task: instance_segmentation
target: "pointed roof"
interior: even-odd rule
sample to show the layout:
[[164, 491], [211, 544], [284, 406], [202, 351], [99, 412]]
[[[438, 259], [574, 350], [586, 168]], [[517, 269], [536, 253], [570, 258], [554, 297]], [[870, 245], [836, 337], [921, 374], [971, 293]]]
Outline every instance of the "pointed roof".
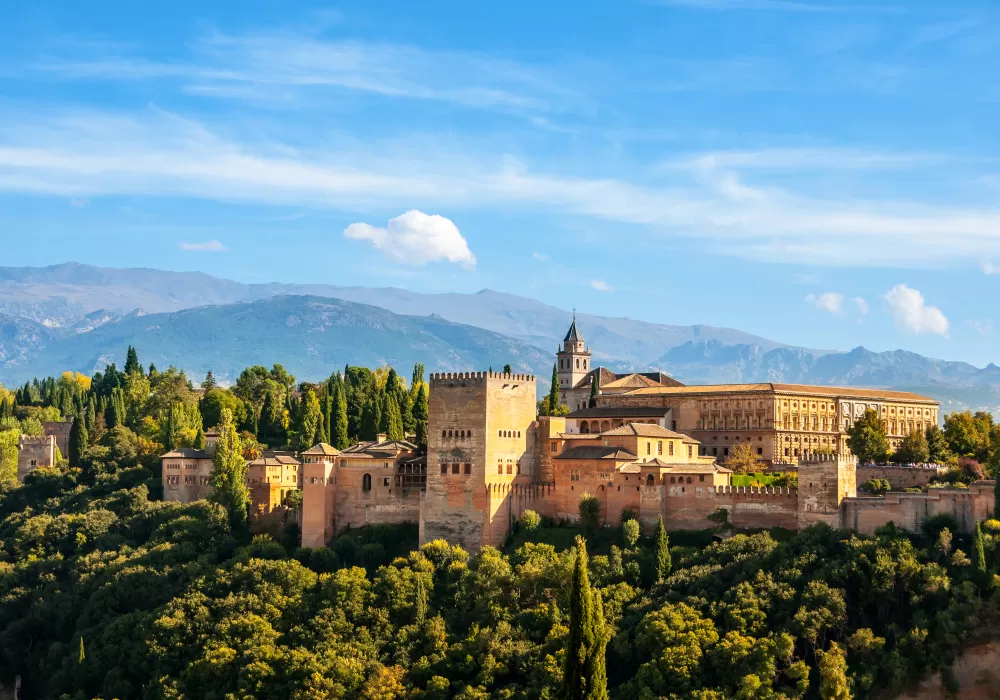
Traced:
[[320, 443], [302, 452], [303, 455], [326, 455], [335, 456], [340, 453], [338, 450], [327, 443]]
[[564, 342], [581, 342], [584, 340], [578, 330], [574, 313], [573, 321], [564, 339]]

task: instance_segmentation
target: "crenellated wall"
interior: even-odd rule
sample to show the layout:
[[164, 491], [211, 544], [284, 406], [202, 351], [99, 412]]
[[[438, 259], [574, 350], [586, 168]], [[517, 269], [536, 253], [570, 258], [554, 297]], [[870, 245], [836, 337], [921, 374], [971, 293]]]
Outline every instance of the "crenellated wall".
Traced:
[[891, 521], [897, 526], [910, 532], [920, 532], [921, 523], [927, 518], [939, 514], [949, 514], [955, 518], [961, 531], [968, 533], [974, 530], [976, 521], [993, 517], [994, 496], [993, 492], [995, 481], [977, 481], [965, 489], [931, 489], [925, 493], [909, 493], [889, 492], [883, 497], [866, 497], [847, 499], [842, 504], [842, 527], [869, 535], [874, 534], [875, 529]]
[[887, 479], [893, 489], [901, 489], [913, 487], [922, 487], [926, 485], [935, 477], [947, 471], [946, 467], [929, 468], [909, 467], [892, 465], [870, 466], [859, 466], [857, 468], [857, 484], [862, 484], [871, 479]]

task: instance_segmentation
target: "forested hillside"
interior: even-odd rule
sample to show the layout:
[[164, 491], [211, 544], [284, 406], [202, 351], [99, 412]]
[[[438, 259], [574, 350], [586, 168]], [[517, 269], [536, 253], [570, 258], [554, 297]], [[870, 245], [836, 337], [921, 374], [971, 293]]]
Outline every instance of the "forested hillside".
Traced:
[[[871, 539], [818, 526], [797, 534], [786, 532], [642, 532], [628, 513], [616, 527], [599, 528], [587, 497], [582, 497], [579, 523], [552, 523], [527, 511], [501, 551], [487, 547], [474, 556], [440, 540], [418, 548], [416, 525], [384, 526], [344, 533], [325, 547], [302, 550], [293, 518], [269, 535], [250, 533], [240, 471], [264, 446], [298, 448], [320, 440], [343, 444], [379, 433], [424, 435], [427, 390], [419, 364], [407, 383], [394, 369], [348, 367], [317, 384], [298, 382], [281, 365], [248, 367], [228, 390], [206, 375], [201, 392], [177, 369], [145, 367], [131, 348], [122, 371], [112, 364], [91, 378], [72, 374], [37, 380], [0, 396], [0, 684], [7, 688], [20, 675], [24, 698], [94, 699], [237, 698], [481, 699], [631, 698], [692, 700], [884, 697], [938, 669], [950, 685], [949, 663], [965, 644], [982, 636], [999, 620], [1000, 521], [987, 520], [973, 537], [963, 536], [948, 518], [929, 519], [917, 537], [888, 526]], [[207, 429], [221, 431], [216, 452], [213, 500], [184, 504], [162, 502], [158, 455], [170, 447], [203, 445]], [[996, 468], [1000, 431], [987, 414], [954, 414], [932, 441], [970, 469]], [[11, 437], [41, 430], [41, 420], [75, 417], [67, 460], [32, 472], [21, 486], [10, 475]]]

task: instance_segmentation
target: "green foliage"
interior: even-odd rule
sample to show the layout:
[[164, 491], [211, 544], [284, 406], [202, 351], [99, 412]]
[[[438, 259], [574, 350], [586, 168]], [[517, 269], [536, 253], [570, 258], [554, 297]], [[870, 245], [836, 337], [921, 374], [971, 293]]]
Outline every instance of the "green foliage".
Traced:
[[641, 529], [637, 520], [633, 518], [622, 523], [621, 527], [623, 539], [626, 547], [634, 547], [638, 541], [641, 534]]
[[560, 404], [559, 397], [559, 382], [557, 365], [554, 362], [551, 377], [551, 381], [550, 390], [546, 407], [546, 415], [554, 415]]
[[541, 524], [541, 518], [537, 512], [529, 509], [524, 511], [521, 516], [520, 521], [521, 526], [528, 532], [534, 532]]
[[70, 465], [74, 467], [80, 467], [85, 453], [89, 446], [89, 436], [85, 422], [82, 418], [77, 418], [72, 425], [69, 436], [68, 455]]
[[928, 461], [932, 463], [943, 464], [949, 460], [951, 453], [949, 449], [947, 440], [943, 432], [936, 424], [928, 427], [925, 431], [925, 435], [928, 446]]
[[415, 423], [417, 445], [427, 445], [427, 425], [429, 414], [428, 394], [426, 385], [421, 382], [413, 403], [413, 416]]
[[18, 449], [19, 430], [6, 429], [8, 430], [0, 430], [0, 487], [16, 483], [17, 479]]
[[586, 530], [591, 532], [597, 529], [600, 525], [601, 511], [601, 504], [599, 499], [591, 494], [587, 493], [582, 493], [579, 499], [578, 508], [581, 523]]
[[977, 520], [974, 541], [974, 550], [976, 558], [976, 563], [977, 571], [981, 574], [987, 573], [987, 567], [984, 540], [981, 525]]
[[866, 409], [863, 415], [849, 428], [847, 441], [848, 446], [861, 463], [884, 461], [889, 449], [885, 425], [875, 409]]
[[231, 528], [238, 533], [245, 531], [247, 527], [249, 495], [245, 482], [247, 467], [247, 462], [243, 456], [241, 443], [236, 431], [232, 414], [225, 408], [222, 413], [218, 437], [213, 458], [213, 466], [211, 478], [211, 484], [213, 488], [212, 500], [220, 505], [227, 511]]
[[901, 463], [924, 463], [929, 461], [930, 457], [930, 450], [925, 431], [915, 429], [906, 436], [900, 443], [894, 455], [894, 461]]
[[870, 493], [877, 494], [883, 494], [891, 490], [891, 483], [886, 479], [872, 478], [857, 486], [858, 490]]
[[820, 678], [819, 695], [822, 700], [851, 700], [852, 696], [847, 676], [847, 667], [846, 656], [842, 648], [836, 642], [832, 642], [826, 652], [818, 652]]
[[565, 660], [560, 697], [566, 700], [607, 700], [607, 680], [605, 654], [607, 635], [603, 618], [602, 601], [599, 591], [592, 591], [589, 581], [586, 542], [581, 536], [576, 539], [576, 555], [571, 583], [569, 607], [570, 612], [568, 630], [565, 643]]
[[662, 517], [660, 517], [654, 538], [655, 544], [655, 567], [656, 581], [661, 584], [668, 576], [672, 567], [672, 561], [669, 549], [669, 540], [664, 526]]

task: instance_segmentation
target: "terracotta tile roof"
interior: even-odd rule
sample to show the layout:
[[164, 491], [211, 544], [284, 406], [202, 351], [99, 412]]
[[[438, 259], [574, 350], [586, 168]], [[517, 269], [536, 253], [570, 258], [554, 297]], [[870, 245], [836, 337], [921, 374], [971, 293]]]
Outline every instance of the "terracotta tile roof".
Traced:
[[620, 466], [618, 470], [621, 473], [631, 474], [632, 473], [641, 473], [642, 470], [640, 465], [636, 463], [628, 463]]
[[573, 388], [575, 389], [590, 388], [592, 384], [594, 374], [598, 373], [598, 378], [599, 386], [604, 386], [608, 383], [618, 379], [618, 375], [612, 371], [602, 366], [600, 366], [588, 372]]
[[593, 418], [627, 418], [631, 417], [640, 418], [661, 418], [666, 414], [667, 409], [663, 407], [593, 407], [591, 408], [586, 408], [571, 412], [565, 417], [574, 419]]
[[287, 456], [278, 456], [274, 457], [261, 457], [249, 463], [249, 466], [284, 466], [293, 465], [298, 466], [302, 464], [299, 461]]
[[645, 462], [635, 462], [628, 466], [635, 466], [637, 471], [642, 467], [651, 467], [667, 471], [674, 474], [699, 474], [714, 473], [731, 474], [732, 471], [713, 462], [693, 463], [671, 463], [658, 458]]
[[583, 341], [582, 334], [579, 333], [576, 322], [575, 314], [572, 323], [564, 339], [564, 342], [579, 342]]
[[939, 404], [936, 400], [910, 392], [850, 387], [837, 387], [796, 384], [764, 383], [740, 384], [702, 385], [671, 387], [652, 387], [633, 390], [625, 394], [638, 396], [649, 395], [717, 395], [731, 393], [779, 393], [802, 394], [864, 399], [884, 399]]
[[212, 455], [206, 451], [192, 448], [188, 448], [178, 448], [168, 452], [160, 456], [161, 459], [168, 458], [199, 459], [212, 459]]
[[[616, 373], [607, 368], [600, 366], [587, 373], [573, 388], [576, 389], [589, 388], [592, 384], [594, 374], [599, 373], [599, 387], [604, 388], [627, 388], [616, 383], [629, 379], [640, 383], [636, 384], [636, 388], [661, 386], [665, 387], [684, 386], [682, 383], [662, 372]], [[641, 379], [631, 379], [637, 377]]]
[[636, 455], [618, 446], [594, 445], [582, 445], [571, 447], [555, 457], [555, 459], [604, 459], [626, 461], [636, 459]]
[[601, 435], [619, 435], [649, 437], [658, 437], [676, 439], [692, 443], [699, 443], [689, 436], [651, 424], [639, 423], [628, 423], [612, 430], [602, 432]]
[[635, 388], [643, 388], [661, 386], [660, 383], [648, 377], [635, 373], [622, 376], [601, 386], [602, 389]]
[[335, 456], [341, 453], [336, 448], [326, 443], [320, 443], [302, 452], [303, 455], [320, 455]]

